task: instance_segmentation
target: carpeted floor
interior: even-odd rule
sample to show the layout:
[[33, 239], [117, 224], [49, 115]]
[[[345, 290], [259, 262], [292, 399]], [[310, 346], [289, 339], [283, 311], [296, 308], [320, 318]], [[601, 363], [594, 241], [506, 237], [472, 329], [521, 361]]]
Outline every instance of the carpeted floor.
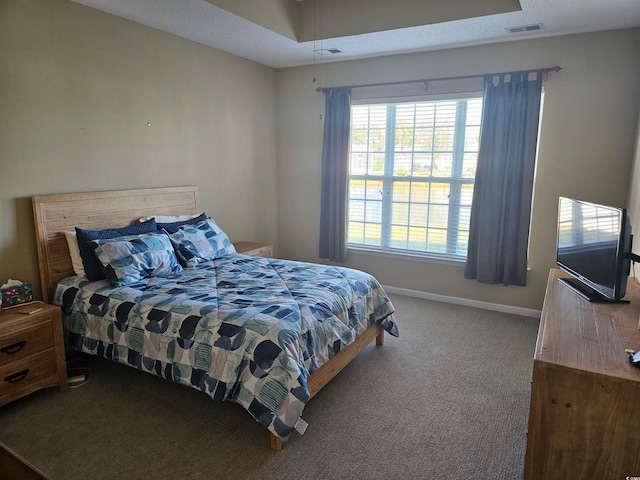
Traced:
[[387, 337], [383, 348], [371, 344], [307, 405], [303, 417], [310, 425], [304, 436], [294, 434], [281, 453], [270, 451], [268, 431], [256, 423], [240, 406], [230, 403], [216, 403], [202, 393], [111, 362], [82, 355], [75, 358], [73, 366], [91, 368], [91, 382], [63, 393], [53, 389], [41, 391], [0, 408], [0, 440], [56, 480], [91, 479], [365, 479], [445, 479], [512, 480], [522, 478], [533, 356], [539, 320], [535, 319], [406, 297], [390, 295], [396, 309], [401, 338]]

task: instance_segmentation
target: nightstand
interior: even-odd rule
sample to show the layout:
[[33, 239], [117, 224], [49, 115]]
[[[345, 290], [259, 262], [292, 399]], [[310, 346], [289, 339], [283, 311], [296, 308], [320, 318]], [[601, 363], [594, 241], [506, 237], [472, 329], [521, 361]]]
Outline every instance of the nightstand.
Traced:
[[67, 390], [67, 377], [61, 318], [61, 313], [58, 307], [40, 302], [34, 302], [0, 311], [0, 406], [46, 387], [57, 385], [61, 391]]
[[273, 258], [273, 246], [269, 244], [254, 242], [248, 242], [238, 242], [233, 244], [237, 252], [241, 254], [256, 256], [260, 256], [266, 258]]

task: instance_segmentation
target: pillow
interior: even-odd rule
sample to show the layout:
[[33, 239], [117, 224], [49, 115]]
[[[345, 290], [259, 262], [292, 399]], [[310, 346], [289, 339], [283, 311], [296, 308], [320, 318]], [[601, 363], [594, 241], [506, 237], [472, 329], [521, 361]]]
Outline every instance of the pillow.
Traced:
[[174, 233], [178, 231], [182, 226], [188, 225], [192, 225], [206, 220], [208, 218], [204, 212], [196, 217], [186, 220], [179, 221], [166, 223], [157, 223], [157, 228], [160, 230], [164, 230], [170, 233]]
[[178, 262], [167, 234], [149, 233], [138, 235], [132, 235], [100, 240], [95, 240], [89, 243], [94, 247], [97, 258], [100, 260], [107, 278], [114, 286], [121, 286], [131, 284], [147, 277], [164, 277], [174, 273], [182, 272], [182, 268]]
[[88, 230], [76, 227], [77, 241], [84, 268], [86, 278], [90, 281], [100, 280], [106, 278], [101, 266], [93, 249], [95, 248], [88, 244], [92, 241], [100, 239], [109, 239], [129, 235], [134, 235], [153, 232], [157, 231], [156, 221], [153, 219], [146, 222], [136, 224], [129, 226], [116, 229], [100, 230]]
[[168, 234], [170, 238], [180, 262], [187, 267], [194, 267], [204, 261], [220, 258], [226, 255], [236, 253], [235, 249], [228, 237], [213, 220], [209, 219], [193, 225], [187, 225], [180, 228], [177, 232]]
[[74, 272], [77, 276], [84, 277], [86, 276], [84, 269], [83, 263], [80, 254], [79, 248], [75, 231], [64, 231], [64, 233], [67, 243], [71, 259]]
[[149, 216], [139, 219], [139, 222], [142, 222], [150, 220], [155, 217], [156, 222], [169, 223], [176, 222], [180, 222], [198, 217], [203, 214], [190, 214], [188, 215], [167, 216], [159, 215]]

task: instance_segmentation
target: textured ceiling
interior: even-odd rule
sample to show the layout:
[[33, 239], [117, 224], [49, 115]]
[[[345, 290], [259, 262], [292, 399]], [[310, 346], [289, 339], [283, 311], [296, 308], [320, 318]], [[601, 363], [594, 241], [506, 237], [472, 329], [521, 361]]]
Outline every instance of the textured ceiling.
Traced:
[[[343, 53], [322, 55], [322, 62], [336, 61], [488, 43], [634, 27], [640, 26], [640, 0], [507, 0], [380, 0], [266, 0], [72, 0], [79, 3], [276, 68], [306, 65], [314, 63], [314, 50], [336, 48]], [[541, 31], [513, 34], [508, 34], [506, 28], [539, 23], [545, 25]], [[478, 10], [478, 3], [490, 4], [503, 13], [486, 14], [487, 10]], [[353, 18], [346, 14], [359, 5], [369, 13]], [[318, 40], [297, 41], [308, 34], [310, 20]], [[381, 7], [384, 3], [403, 6], [392, 16], [389, 9]], [[342, 16], [337, 6], [341, 4], [350, 6]], [[427, 23], [429, 18], [437, 18], [438, 23]], [[514, 2], [520, 4], [520, 10], [514, 9]], [[348, 33], [350, 24], [356, 33]], [[379, 4], [379, 8], [367, 8]], [[443, 12], [446, 3], [448, 10]]]

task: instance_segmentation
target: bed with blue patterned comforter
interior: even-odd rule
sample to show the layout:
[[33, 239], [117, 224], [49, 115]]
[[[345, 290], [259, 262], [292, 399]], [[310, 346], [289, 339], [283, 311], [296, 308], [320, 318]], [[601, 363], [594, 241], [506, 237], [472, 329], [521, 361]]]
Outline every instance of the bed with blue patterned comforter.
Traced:
[[306, 381], [309, 375], [339, 352], [372, 324], [379, 323], [390, 335], [398, 336], [393, 307], [377, 280], [367, 273], [346, 268], [234, 254], [210, 261], [164, 278], [147, 278], [132, 285], [114, 288], [106, 281], [89, 282], [82, 277], [68, 277], [57, 284], [53, 303], [62, 307], [66, 340], [75, 349], [129, 365], [172, 381], [198, 389], [217, 400], [235, 399], [260, 423], [281, 439], [287, 440], [310, 397]]

